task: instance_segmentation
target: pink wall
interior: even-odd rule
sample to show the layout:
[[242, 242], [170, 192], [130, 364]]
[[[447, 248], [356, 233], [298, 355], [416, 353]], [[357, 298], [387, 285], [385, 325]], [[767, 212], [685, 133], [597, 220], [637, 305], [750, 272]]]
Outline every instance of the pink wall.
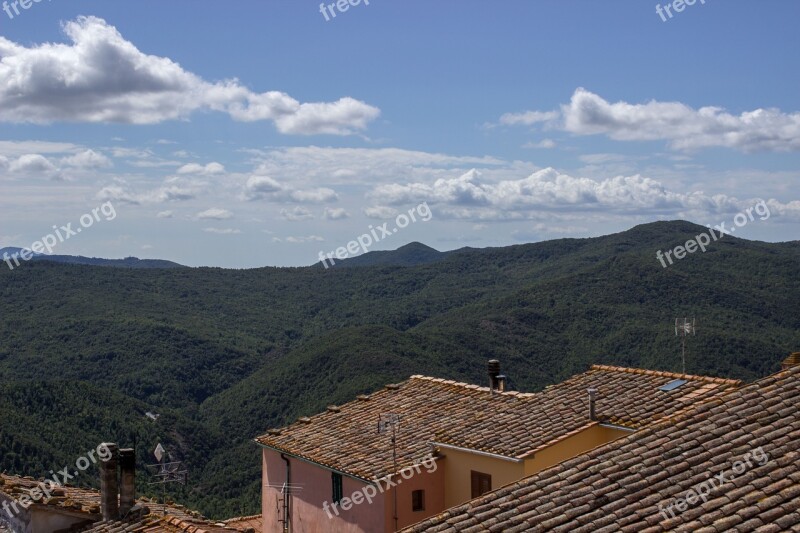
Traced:
[[[437, 514], [445, 510], [444, 495], [444, 473], [445, 469], [444, 458], [439, 458], [435, 464], [436, 468], [433, 472], [424, 464], [419, 464], [419, 474], [415, 468], [413, 477], [406, 479], [399, 474], [392, 479], [397, 485], [398, 528], [403, 528]], [[425, 490], [425, 511], [412, 511], [412, 491], [419, 489]], [[390, 492], [386, 501], [386, 514], [385, 531], [394, 531], [392, 494]]]
[[[371, 503], [365, 501], [359, 505], [355, 505], [346, 511], [338, 507], [338, 517], [330, 507], [332, 495], [331, 471], [304, 461], [289, 457], [291, 468], [291, 484], [302, 488], [290, 497], [291, 533], [314, 533], [322, 531], [333, 531], [345, 533], [371, 533], [384, 531], [386, 516], [386, 495], [378, 494]], [[281, 497], [280, 488], [285, 481], [286, 466], [279, 453], [265, 448], [263, 452], [262, 497], [262, 510], [264, 517], [264, 533], [282, 533], [281, 519], [283, 511], [279, 501]], [[365, 487], [364, 483], [343, 475], [343, 494], [347, 497]], [[323, 509], [323, 504], [328, 501], [331, 518]]]

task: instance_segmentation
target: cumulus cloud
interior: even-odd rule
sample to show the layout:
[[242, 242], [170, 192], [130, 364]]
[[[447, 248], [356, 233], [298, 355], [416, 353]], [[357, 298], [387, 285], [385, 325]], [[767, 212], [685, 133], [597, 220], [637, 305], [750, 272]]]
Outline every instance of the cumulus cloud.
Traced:
[[619, 141], [645, 141], [664, 140], [672, 148], [678, 150], [692, 150], [714, 147], [723, 147], [748, 152], [768, 151], [783, 152], [800, 150], [800, 112], [788, 114], [774, 108], [745, 111], [737, 115], [727, 112], [724, 108], [709, 106], [696, 109], [679, 102], [660, 102], [655, 100], [642, 104], [632, 104], [624, 101], [612, 103], [585, 89], [579, 88], [574, 93], [569, 103], [561, 107], [560, 113], [553, 117], [550, 112], [531, 111], [524, 113], [503, 115], [500, 121], [509, 124], [529, 124], [541, 122], [577, 135], [602, 134]]
[[376, 219], [384, 220], [393, 218], [398, 214], [397, 210], [387, 206], [371, 206], [363, 209], [365, 216], [369, 218]]
[[183, 201], [190, 200], [196, 197], [202, 189], [201, 185], [174, 177], [166, 180], [162, 186], [143, 192], [135, 192], [131, 186], [123, 179], [118, 179], [113, 183], [104, 187], [96, 194], [96, 198], [101, 201], [110, 201], [135, 205], [144, 204], [156, 204], [174, 201]]
[[362, 131], [380, 114], [380, 109], [346, 96], [334, 102], [301, 103], [283, 92], [255, 93], [233, 80], [210, 83], [168, 58], [145, 54], [104, 20], [94, 17], [80, 17], [63, 25], [63, 30], [71, 44], [47, 43], [29, 47], [0, 36], [0, 121], [23, 123], [49, 123], [54, 121], [153, 124], [169, 120], [185, 119], [198, 109], [225, 112], [238, 121], [272, 120], [279, 132], [289, 134], [323, 134], [346, 135]]
[[538, 123], [553, 121], [559, 117], [559, 112], [555, 111], [542, 112], [540, 111], [526, 111], [528, 112], [516, 113], [506, 113], [500, 117], [500, 123], [506, 125], [532, 125]]
[[349, 213], [345, 209], [341, 208], [325, 208], [323, 214], [323, 218], [330, 220], [340, 220], [345, 219], [350, 217]]
[[229, 210], [218, 208], [210, 208], [195, 215], [196, 218], [202, 220], [225, 220], [233, 218], [233, 214]]
[[[289, 236], [284, 239], [286, 243], [300, 244], [310, 242], [324, 242], [324, 238], [314, 235], [308, 236]], [[273, 241], [277, 242], [281, 242], [281, 239], [277, 238], [273, 238]]]
[[540, 149], [552, 149], [556, 147], [556, 142], [551, 139], [544, 139], [538, 142], [529, 142], [523, 145], [523, 148]]
[[9, 172], [21, 174], [53, 176], [58, 172], [58, 168], [47, 158], [39, 154], [26, 154], [8, 163]]
[[157, 218], [165, 218], [163, 219], [169, 218], [173, 218], [174, 214], [172, 210], [165, 210], [167, 211], [162, 211], [156, 214]]
[[249, 177], [245, 185], [243, 193], [245, 199], [254, 200], [288, 201], [298, 203], [314, 203], [319, 204], [338, 200], [338, 194], [329, 188], [294, 189], [286, 185], [280, 183], [271, 177], [262, 175], [254, 175]]
[[63, 158], [61, 162], [65, 165], [73, 168], [90, 169], [108, 168], [113, 166], [111, 160], [104, 155], [96, 152], [90, 149], [88, 149], [77, 154]]
[[218, 175], [225, 172], [225, 168], [222, 164], [215, 162], [211, 162], [204, 166], [196, 163], [192, 163], [184, 165], [177, 170], [177, 174], [190, 174], [207, 176], [208, 175]]
[[[448, 217], [484, 220], [501, 219], [522, 219], [544, 211], [577, 212], [598, 211], [622, 214], [669, 214], [680, 215], [688, 213], [732, 213], [754, 205], [754, 199], [742, 200], [725, 195], [707, 195], [698, 191], [685, 193], [670, 191], [658, 181], [641, 175], [619, 176], [598, 180], [567, 175], [549, 167], [536, 172], [525, 178], [493, 182], [483, 179], [482, 174], [474, 170], [457, 177], [436, 180], [428, 183], [418, 183], [379, 185], [367, 196], [383, 205], [397, 205], [423, 202], [445, 206], [441, 212]], [[784, 204], [771, 199], [777, 211], [794, 209], [799, 202]], [[378, 218], [391, 218], [391, 212], [381, 213], [376, 207], [370, 214]]]
[[329, 188], [314, 188], [316, 189], [296, 190], [289, 192], [289, 198], [294, 201], [300, 203], [314, 203], [319, 204], [338, 200], [338, 196], [336, 192]]
[[284, 209], [281, 210], [281, 214], [284, 219], [291, 221], [301, 221], [316, 218], [308, 209], [298, 206], [290, 210]]
[[219, 228], [209, 227], [202, 230], [205, 232], [220, 235], [231, 235], [240, 234], [241, 230], [237, 229], [225, 228]]

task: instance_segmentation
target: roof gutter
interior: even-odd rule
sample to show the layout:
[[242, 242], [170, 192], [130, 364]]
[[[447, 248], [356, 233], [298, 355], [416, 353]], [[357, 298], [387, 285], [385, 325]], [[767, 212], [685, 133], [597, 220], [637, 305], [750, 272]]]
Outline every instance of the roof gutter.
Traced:
[[431, 445], [447, 449], [464, 452], [507, 461], [515, 463], [523, 463], [522, 459], [515, 458], [484, 451], [466, 448], [454, 445], [432, 441], [431, 440]]

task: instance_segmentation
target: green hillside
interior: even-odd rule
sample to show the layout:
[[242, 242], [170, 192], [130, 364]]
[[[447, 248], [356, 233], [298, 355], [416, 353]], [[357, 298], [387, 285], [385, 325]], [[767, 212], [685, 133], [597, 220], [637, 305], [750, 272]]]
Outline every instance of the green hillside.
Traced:
[[[777, 370], [780, 359], [800, 348], [800, 242], [769, 244], [728, 237], [664, 269], [656, 259], [655, 250], [671, 249], [707, 229], [683, 221], [642, 225], [623, 233], [592, 239], [568, 239], [500, 248], [462, 250], [442, 255], [416, 245], [400, 255], [415, 266], [386, 265], [386, 254], [350, 268], [172, 269], [137, 270], [32, 262], [12, 271], [0, 270], [0, 469], [37, 476], [71, 462], [102, 440], [137, 441], [142, 465], [159, 438], [190, 466], [191, 485], [175, 494], [180, 501], [216, 518], [257, 512], [260, 477], [259, 451], [251, 439], [268, 429], [417, 373], [483, 384], [486, 359], [499, 357], [514, 389], [535, 390], [599, 363], [680, 371], [680, 349], [672, 328], [675, 316], [697, 316], [697, 336], [689, 340], [687, 371], [749, 380]], [[155, 422], [143, 416], [147, 410], [163, 415]]]

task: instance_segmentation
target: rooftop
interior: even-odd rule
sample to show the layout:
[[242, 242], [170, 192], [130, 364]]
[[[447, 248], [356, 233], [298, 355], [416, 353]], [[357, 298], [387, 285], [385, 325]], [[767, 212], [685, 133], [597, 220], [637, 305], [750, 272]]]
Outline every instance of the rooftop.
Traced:
[[[127, 518], [108, 522], [100, 521], [100, 492], [96, 490], [64, 485], [53, 490], [51, 497], [34, 504], [31, 508], [52, 508], [59, 511], [84, 514], [88, 520], [97, 520], [93, 525], [74, 528], [73, 532], [106, 533], [124, 532], [129, 533], [153, 533], [157, 532], [174, 533], [182, 532], [205, 533], [246, 532], [252, 525], [243, 521], [237, 523], [237, 519], [230, 520], [230, 525], [210, 521], [198, 513], [176, 504], [168, 504], [164, 515], [164, 506], [145, 498], [137, 499], [137, 505]], [[17, 500], [24, 495], [31, 496], [31, 490], [39, 486], [39, 481], [29, 477], [10, 476], [5, 474], [0, 474], [0, 493]]]
[[[445, 533], [494, 531], [647, 532], [673, 530], [713, 533], [720, 531], [800, 531], [800, 417], [797, 407], [800, 403], [800, 366], [796, 366], [737, 390], [694, 406], [673, 420], [664, 421], [461, 505], [404, 530], [408, 533], [421, 532]], [[708, 479], [716, 479], [718, 484], [703, 502], [697, 497], [694, 506], [689, 502], [689, 492]], [[679, 499], [685, 500], [684, 513], [674, 509]], [[750, 466], [743, 461], [760, 448], [764, 454], [751, 455]]]
[[[588, 371], [537, 393], [503, 392], [490, 393], [488, 388], [430, 377], [416, 376], [341, 406], [330, 406], [326, 412], [303, 418], [283, 429], [271, 431], [255, 440], [261, 444], [367, 480], [394, 472], [391, 448], [376, 436], [379, 416], [384, 413], [397, 413], [401, 418], [398, 439], [398, 469], [423, 460], [430, 452], [430, 442], [454, 445], [514, 458], [521, 458], [578, 430], [601, 422], [637, 429], [666, 417], [673, 417], [692, 404], [727, 392], [740, 385], [740, 381], [625, 368], [595, 365]], [[597, 421], [589, 420], [588, 388], [597, 388]], [[678, 378], [687, 382], [668, 392], [658, 389]]]

